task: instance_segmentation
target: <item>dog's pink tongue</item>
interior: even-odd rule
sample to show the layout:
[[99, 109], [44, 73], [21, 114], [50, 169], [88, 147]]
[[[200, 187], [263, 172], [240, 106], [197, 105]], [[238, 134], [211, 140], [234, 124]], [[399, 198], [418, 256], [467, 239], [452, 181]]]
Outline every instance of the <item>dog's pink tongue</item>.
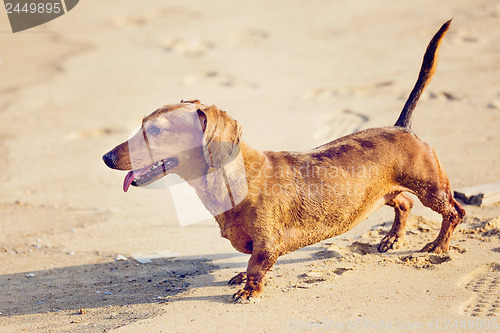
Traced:
[[137, 170], [135, 170], [128, 172], [124, 179], [123, 188], [124, 192], [127, 192], [131, 184], [134, 180], [136, 178], [147, 173], [151, 168], [151, 166], [150, 166]]
[[127, 192], [128, 190], [128, 189], [135, 178], [134, 176], [134, 172], [133, 171], [129, 171], [131, 172], [128, 172], [124, 179], [123, 188], [124, 192]]

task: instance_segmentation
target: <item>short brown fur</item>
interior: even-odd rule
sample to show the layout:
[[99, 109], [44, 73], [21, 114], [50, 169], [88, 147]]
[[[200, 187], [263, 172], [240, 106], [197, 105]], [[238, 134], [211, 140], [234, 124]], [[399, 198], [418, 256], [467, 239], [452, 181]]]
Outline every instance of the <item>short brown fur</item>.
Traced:
[[[436, 239], [421, 250], [435, 253], [448, 252], [451, 234], [465, 214], [464, 209], [453, 199], [448, 178], [432, 148], [421, 140], [406, 126], [367, 129], [338, 139], [307, 152], [262, 152], [252, 148], [241, 138], [241, 128], [237, 122], [215, 106], [203, 105], [197, 100], [164, 106], [149, 116], [168, 118], [174, 109], [186, 117], [176, 118], [178, 128], [189, 134], [184, 140], [199, 141], [201, 149], [186, 149], [187, 153], [177, 154], [179, 164], [170, 171], [178, 174], [194, 187], [198, 195], [209, 211], [214, 212], [225, 198], [227, 179], [238, 179], [243, 171], [247, 181], [240, 185], [248, 188], [248, 193], [243, 200], [227, 211], [214, 214], [222, 235], [229, 240], [236, 250], [250, 255], [247, 271], [234, 277], [229, 283], [241, 283], [246, 280], [245, 286], [232, 297], [241, 302], [262, 294], [266, 275], [279, 256], [348, 231], [384, 204], [395, 208], [394, 226], [381, 241], [378, 250], [383, 252], [401, 244], [405, 233], [405, 225], [414, 201], [405, 192], [413, 193], [426, 206], [443, 216], [441, 229]], [[159, 159], [151, 160], [151, 154], [169, 157], [171, 146], [183, 146], [183, 141], [175, 140], [167, 134], [158, 136], [159, 143], [152, 147], [141, 145], [139, 134], [115, 148], [103, 157], [107, 165], [115, 169], [132, 170], [130, 155], [132, 150], [137, 158], [135, 169], [145, 167]], [[241, 153], [245, 167], [240, 169], [224, 162], [222, 157]], [[229, 142], [235, 144], [224, 148], [217, 148], [212, 142]], [[188, 132], [190, 121], [195, 129], [201, 127], [201, 134]], [[422, 67], [430, 65], [426, 61], [434, 61], [434, 57], [426, 57]], [[442, 34], [432, 49], [436, 52], [444, 32]], [[430, 78], [428, 74], [419, 84], [425, 86]], [[210, 172], [222, 166], [226, 173]]]

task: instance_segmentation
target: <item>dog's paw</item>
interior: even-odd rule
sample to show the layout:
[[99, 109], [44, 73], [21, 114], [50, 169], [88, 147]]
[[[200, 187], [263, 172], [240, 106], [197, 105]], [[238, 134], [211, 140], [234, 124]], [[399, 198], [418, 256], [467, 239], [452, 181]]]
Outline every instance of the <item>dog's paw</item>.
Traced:
[[245, 272], [241, 272], [239, 273], [228, 281], [228, 284], [232, 285], [239, 284], [240, 284], [246, 280], [246, 274]]
[[259, 296], [260, 293], [259, 293], [255, 291], [244, 289], [240, 289], [239, 291], [232, 296], [232, 302], [237, 303], [241, 303], [245, 304], [253, 302], [255, 302]]
[[401, 247], [404, 243], [404, 238], [397, 235], [389, 233], [382, 239], [377, 248], [380, 253], [385, 252], [389, 250], [390, 249], [397, 249]]
[[419, 252], [425, 252], [439, 254], [448, 252], [449, 248], [449, 245], [444, 243], [440, 241], [432, 241], [434, 242], [429, 243], [422, 248]]

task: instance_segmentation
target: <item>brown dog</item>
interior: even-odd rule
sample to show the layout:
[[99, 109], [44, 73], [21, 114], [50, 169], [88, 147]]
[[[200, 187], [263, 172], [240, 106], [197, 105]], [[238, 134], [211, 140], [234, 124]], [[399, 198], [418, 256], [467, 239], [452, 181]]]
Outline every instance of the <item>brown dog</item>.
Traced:
[[364, 130], [338, 139], [307, 152], [263, 152], [253, 149], [241, 139], [241, 128], [237, 122], [215, 106], [206, 106], [195, 100], [164, 106], [145, 118], [139, 133], [103, 156], [104, 161], [111, 169], [131, 170], [125, 178], [124, 191], [129, 185], [140, 186], [151, 183], [169, 173], [177, 173], [192, 186], [205, 206], [215, 217], [220, 227], [222, 236], [230, 240], [236, 250], [251, 255], [246, 273], [239, 273], [229, 283], [240, 283], [246, 279], [246, 285], [232, 297], [236, 300], [246, 300], [261, 294], [267, 273], [279, 256], [348, 231], [383, 205], [389, 205], [395, 209], [395, 219], [392, 228], [382, 240], [378, 248], [383, 253], [404, 239], [406, 221], [414, 202], [405, 192], [414, 193], [425, 206], [442, 215], [442, 227], [436, 239], [424, 247], [422, 251], [440, 253], [448, 250], [452, 232], [465, 215], [465, 211], [452, 197], [448, 178], [431, 146], [421, 141], [410, 129], [411, 115], [424, 88], [429, 82], [436, 66], [437, 49], [450, 24], [449, 20], [438, 31], [428, 46], [417, 82], [394, 126]]

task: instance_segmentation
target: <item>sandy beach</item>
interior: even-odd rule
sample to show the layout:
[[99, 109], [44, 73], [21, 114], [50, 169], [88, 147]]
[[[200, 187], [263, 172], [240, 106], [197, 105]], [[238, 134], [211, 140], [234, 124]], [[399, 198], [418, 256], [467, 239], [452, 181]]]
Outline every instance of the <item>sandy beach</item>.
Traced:
[[83, 1], [60, 18], [28, 30], [12, 34], [6, 12], [0, 14], [0, 307], [0, 332], [286, 332], [290, 331], [365, 332], [491, 332], [500, 331], [500, 203], [478, 207], [464, 204], [467, 215], [452, 236], [450, 252], [440, 255], [417, 252], [438, 234], [442, 218], [416, 201], [409, 220], [404, 247], [379, 254], [377, 245], [390, 228], [394, 217], [393, 208], [383, 207], [348, 233], [282, 256], [272, 270], [262, 298], [249, 304], [232, 304], [231, 297], [240, 287], [226, 284], [231, 277], [245, 270], [249, 256], [237, 252], [221, 235], [217, 223], [211, 218], [182, 227], [172, 191], [132, 188], [125, 194], [122, 189], [124, 173], [106, 168], [100, 156], [128, 138], [144, 117], [162, 105], [193, 99], [219, 106], [243, 126], [243, 139], [256, 149], [304, 151], [357, 130], [394, 124], [415, 82], [428, 41], [444, 22], [453, 18], [450, 30], [443, 41], [437, 71], [414, 112], [412, 130], [434, 147], [450, 179], [452, 190], [500, 182], [500, 2], [492, 0], [397, 1], [393, 0], [225, 1]]

